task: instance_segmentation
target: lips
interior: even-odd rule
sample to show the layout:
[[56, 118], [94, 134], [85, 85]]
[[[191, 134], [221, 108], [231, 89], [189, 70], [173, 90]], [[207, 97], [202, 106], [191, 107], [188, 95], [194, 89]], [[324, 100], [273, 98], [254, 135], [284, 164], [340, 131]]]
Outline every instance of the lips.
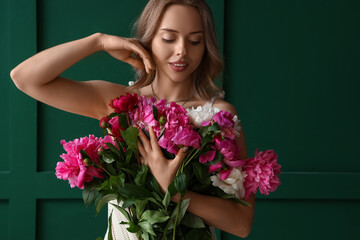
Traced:
[[177, 72], [181, 72], [185, 70], [187, 68], [188, 64], [185, 62], [171, 62], [169, 63], [171, 68], [175, 71]]

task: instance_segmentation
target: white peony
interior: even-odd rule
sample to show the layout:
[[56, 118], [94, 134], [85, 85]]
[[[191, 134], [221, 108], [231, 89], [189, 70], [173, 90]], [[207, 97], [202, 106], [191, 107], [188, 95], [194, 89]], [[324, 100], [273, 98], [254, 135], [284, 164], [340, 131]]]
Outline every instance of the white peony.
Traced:
[[200, 128], [203, 121], [211, 121], [214, 115], [220, 111], [218, 108], [213, 107], [209, 106], [207, 104], [203, 106], [199, 106], [195, 109], [194, 107], [186, 109], [187, 110], [187, 114], [190, 120], [190, 123], [194, 125], [196, 128]]
[[237, 168], [233, 168], [229, 176], [226, 180], [222, 180], [220, 179], [220, 175], [219, 173], [215, 175], [210, 177], [211, 180], [213, 185], [214, 186], [218, 187], [228, 194], [234, 194], [237, 198], [242, 199], [244, 198], [245, 194], [244, 181], [246, 177], [247, 176], [245, 171], [244, 170], [243, 172], [241, 167]]

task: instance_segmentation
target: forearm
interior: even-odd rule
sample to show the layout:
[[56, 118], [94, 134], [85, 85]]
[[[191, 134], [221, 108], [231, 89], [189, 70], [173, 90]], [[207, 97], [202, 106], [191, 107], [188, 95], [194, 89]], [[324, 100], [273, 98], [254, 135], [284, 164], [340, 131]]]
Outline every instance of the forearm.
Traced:
[[[249, 234], [252, 227], [254, 212], [255, 203], [254, 196], [251, 196], [248, 202], [253, 206], [251, 207], [244, 206], [232, 200], [209, 196], [202, 195], [194, 192], [188, 191], [185, 196], [185, 199], [190, 197], [190, 203], [188, 209], [189, 212], [200, 217], [208, 224], [215, 227], [230, 233], [241, 237], [245, 237]], [[175, 195], [172, 200], [178, 203], [179, 199], [179, 195]]]
[[24, 61], [11, 71], [11, 77], [16, 85], [21, 89], [26, 87], [28, 85], [34, 86], [39, 85], [43, 85], [53, 80], [67, 69], [82, 59], [102, 49], [100, 40], [101, 34], [97, 33], [84, 38], [58, 45], [54, 47], [44, 50]]

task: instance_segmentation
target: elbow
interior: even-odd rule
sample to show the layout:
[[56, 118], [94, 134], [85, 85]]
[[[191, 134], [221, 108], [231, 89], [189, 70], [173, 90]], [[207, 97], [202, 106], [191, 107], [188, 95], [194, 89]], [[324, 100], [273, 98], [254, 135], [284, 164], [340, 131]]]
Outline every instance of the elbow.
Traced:
[[248, 226], [247, 226], [241, 229], [239, 229], [239, 231], [234, 235], [238, 235], [236, 236], [243, 238], [247, 238], [249, 235], [251, 231], [252, 227], [252, 225]]
[[11, 78], [15, 85], [19, 90], [24, 91], [24, 87], [22, 83], [21, 78], [19, 75], [20, 75], [19, 70], [16, 69], [18, 68], [15, 68], [11, 70], [10, 75]]

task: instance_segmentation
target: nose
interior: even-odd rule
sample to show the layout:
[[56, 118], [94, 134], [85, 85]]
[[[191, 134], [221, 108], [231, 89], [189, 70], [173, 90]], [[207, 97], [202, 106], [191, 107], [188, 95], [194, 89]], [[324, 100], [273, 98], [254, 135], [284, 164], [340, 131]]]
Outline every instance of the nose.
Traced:
[[179, 56], [185, 56], [187, 53], [187, 49], [185, 48], [187, 48], [185, 40], [182, 40], [178, 41], [178, 42], [176, 46], [176, 55]]

